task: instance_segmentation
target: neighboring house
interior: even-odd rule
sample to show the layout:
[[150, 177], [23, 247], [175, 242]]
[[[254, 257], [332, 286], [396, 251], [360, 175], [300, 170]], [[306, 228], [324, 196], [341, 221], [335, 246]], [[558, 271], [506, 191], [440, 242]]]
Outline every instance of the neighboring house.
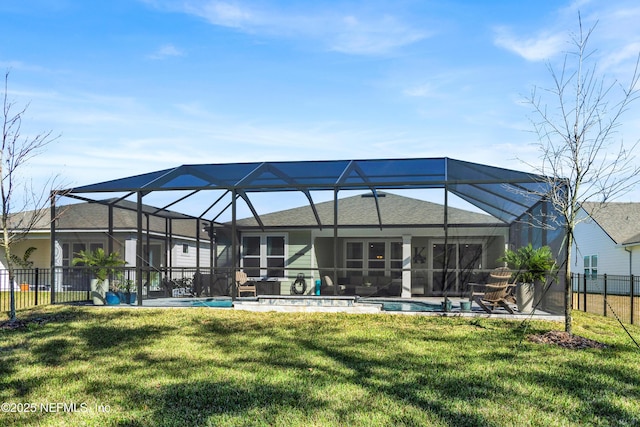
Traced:
[[[101, 247], [108, 252], [118, 252], [129, 268], [148, 264], [156, 273], [150, 278], [151, 286], [158, 286], [161, 279], [161, 272], [168, 268], [194, 268], [198, 265], [196, 258], [199, 253], [199, 267], [210, 267], [210, 246], [208, 234], [202, 229], [197, 242], [195, 220], [178, 213], [172, 213], [174, 218], [169, 222], [163, 218], [149, 216], [149, 231], [143, 234], [143, 260], [138, 264], [136, 254], [137, 232], [137, 214], [134, 203], [127, 201], [119, 201], [118, 205], [125, 208], [113, 208], [111, 232], [109, 225], [109, 209], [106, 205], [98, 203], [77, 203], [57, 207], [58, 216], [55, 233], [55, 265], [65, 270], [62, 286], [73, 286], [73, 274], [67, 273], [75, 255], [81, 250], [94, 250]], [[36, 248], [28, 259], [33, 262], [33, 268], [49, 269], [51, 265], [51, 230], [49, 213], [24, 238], [12, 247], [13, 253], [21, 258], [30, 247]], [[0, 259], [0, 269], [6, 269], [6, 259]], [[145, 212], [152, 212], [158, 209], [144, 205]], [[6, 283], [0, 283], [0, 287], [7, 288]], [[29, 211], [18, 215], [30, 215]]]
[[608, 203], [602, 206], [595, 203], [583, 203], [579, 215], [582, 220], [575, 227], [572, 257], [572, 271], [576, 273], [585, 274], [589, 277], [606, 274], [611, 275], [640, 275], [640, 203]]
[[[260, 215], [262, 226], [254, 218], [238, 219], [237, 226], [240, 236], [240, 267], [252, 278], [280, 279], [280, 288], [274, 291], [289, 295], [292, 281], [300, 274], [305, 274], [308, 294], [313, 292], [315, 281], [326, 276], [337, 278], [345, 293], [408, 296], [461, 294], [464, 283], [480, 279], [478, 270], [488, 270], [499, 266], [497, 259], [502, 256], [509, 241], [509, 226], [493, 216], [449, 207], [446, 212], [443, 205], [389, 193], [378, 192], [379, 218], [374, 198], [371, 193], [338, 199], [338, 230], [334, 229], [334, 201], [315, 204], [320, 224], [309, 206]], [[448, 276], [443, 278], [445, 242], [449, 247]], [[337, 267], [334, 271], [334, 253]], [[449, 228], [442, 228], [446, 222]]]

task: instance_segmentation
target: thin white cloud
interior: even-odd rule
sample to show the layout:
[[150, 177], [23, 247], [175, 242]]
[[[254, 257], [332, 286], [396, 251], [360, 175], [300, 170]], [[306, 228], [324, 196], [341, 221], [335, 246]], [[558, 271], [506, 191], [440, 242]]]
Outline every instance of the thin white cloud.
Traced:
[[215, 25], [225, 26], [237, 28], [241, 28], [250, 27], [261, 24], [263, 17], [242, 6], [221, 1], [211, 1], [201, 5], [185, 5], [186, 11], [202, 17], [206, 19], [211, 23]]
[[385, 12], [376, 13], [357, 10], [318, 9], [317, 5], [311, 3], [307, 6], [290, 11], [263, 3], [259, 6], [250, 2], [235, 2], [212, 0], [189, 0], [180, 4], [157, 1], [150, 4], [156, 7], [163, 7], [173, 12], [180, 12], [200, 17], [213, 25], [233, 28], [246, 33], [269, 37], [276, 37], [294, 40], [307, 39], [316, 41], [329, 50], [356, 55], [371, 55], [386, 54], [400, 47], [408, 45], [429, 37], [430, 33], [406, 22], [396, 15]]
[[385, 16], [379, 19], [363, 20], [353, 16], [345, 16], [337, 26], [338, 32], [331, 42], [331, 49], [344, 53], [363, 54], [372, 54], [389, 52], [398, 47], [411, 44], [427, 37], [427, 33], [413, 28], [401, 22], [396, 18], [389, 16]]
[[428, 98], [432, 98], [436, 96], [436, 91], [433, 84], [429, 83], [425, 83], [420, 85], [410, 87], [403, 90], [403, 94], [410, 97]]
[[519, 55], [528, 61], [539, 61], [548, 59], [563, 51], [566, 47], [566, 42], [567, 38], [566, 34], [552, 33], [547, 33], [541, 34], [535, 37], [524, 38], [515, 36], [510, 30], [504, 27], [500, 27], [495, 30], [496, 36], [494, 41], [497, 46], [504, 48]]
[[162, 46], [156, 51], [147, 57], [150, 59], [155, 59], [159, 60], [171, 57], [177, 57], [184, 56], [183, 50], [182, 51], [171, 44], [166, 44]]

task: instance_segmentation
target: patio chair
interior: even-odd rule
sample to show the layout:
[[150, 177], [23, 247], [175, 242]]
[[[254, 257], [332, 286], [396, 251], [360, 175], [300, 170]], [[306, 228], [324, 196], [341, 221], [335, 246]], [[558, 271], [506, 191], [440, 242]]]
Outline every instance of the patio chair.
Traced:
[[482, 309], [488, 313], [493, 313], [497, 307], [502, 307], [509, 313], [514, 314], [513, 310], [509, 304], [515, 302], [513, 295], [514, 284], [509, 283], [513, 273], [507, 268], [501, 267], [495, 269], [490, 273], [488, 283], [482, 284], [469, 283], [468, 285], [471, 289], [470, 300], [476, 302]]
[[[321, 294], [326, 295], [335, 295], [335, 286], [331, 277], [326, 274], [323, 278], [323, 284], [321, 288]], [[338, 285], [338, 294], [341, 295], [345, 293], [346, 289], [346, 285]]]
[[237, 296], [240, 297], [242, 292], [249, 292], [253, 293], [253, 296], [257, 296], [257, 289], [255, 281], [249, 280], [246, 273], [241, 271], [237, 271], [235, 277], [236, 282], [237, 286]]

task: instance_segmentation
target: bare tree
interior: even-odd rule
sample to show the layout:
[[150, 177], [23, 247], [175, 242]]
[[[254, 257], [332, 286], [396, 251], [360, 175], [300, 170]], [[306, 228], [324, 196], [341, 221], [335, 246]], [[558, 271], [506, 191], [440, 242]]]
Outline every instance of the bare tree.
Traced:
[[14, 284], [15, 280], [15, 257], [12, 251], [12, 247], [38, 225], [42, 226], [42, 221], [51, 222], [48, 206], [51, 194], [55, 194], [55, 177], [49, 179], [42, 190], [36, 190], [26, 177], [22, 176], [25, 166], [29, 160], [42, 153], [44, 148], [59, 137], [54, 135], [49, 131], [30, 136], [22, 136], [21, 131], [22, 120], [29, 104], [22, 108], [16, 107], [16, 103], [9, 99], [8, 88], [9, 72], [5, 72], [2, 117], [2, 144], [0, 150], [0, 174], [1, 178], [0, 193], [2, 208], [0, 219], [0, 224], [2, 235], [0, 241], [0, 250], [8, 271], [8, 281], [10, 292], [10, 319], [14, 321], [16, 316]]
[[[622, 116], [640, 95], [638, 87], [640, 56], [638, 56], [628, 85], [623, 85], [616, 80], [609, 80], [597, 68], [594, 52], [586, 50], [595, 26], [585, 31], [579, 14], [579, 32], [570, 36], [574, 50], [566, 54], [561, 68], [558, 72], [549, 62], [547, 66], [553, 81], [553, 86], [548, 89], [533, 88], [527, 101], [533, 108], [535, 117], [532, 121], [536, 134], [541, 163], [537, 165], [528, 164], [536, 172], [549, 178], [547, 183], [551, 191], [545, 196], [555, 209], [557, 216], [550, 219], [565, 230], [565, 237], [562, 247], [565, 257], [565, 331], [572, 334], [572, 292], [570, 260], [576, 225], [585, 218], [578, 214], [581, 203], [591, 201], [601, 208], [607, 203], [633, 189], [640, 179], [640, 168], [634, 162], [633, 153], [639, 142], [632, 143], [628, 148], [616, 137]], [[551, 104], [547, 103], [546, 96], [554, 99]]]

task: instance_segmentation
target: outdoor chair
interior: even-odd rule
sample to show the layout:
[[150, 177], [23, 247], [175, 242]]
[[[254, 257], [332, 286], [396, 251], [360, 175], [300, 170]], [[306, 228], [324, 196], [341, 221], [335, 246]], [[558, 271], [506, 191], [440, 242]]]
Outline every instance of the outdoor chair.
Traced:
[[[331, 277], [326, 274], [323, 278], [323, 285], [321, 288], [321, 293], [324, 295], [335, 295], [335, 286]], [[338, 285], [338, 294], [341, 295], [345, 293], [346, 289], [346, 285]]]
[[257, 296], [257, 290], [255, 281], [249, 280], [246, 273], [241, 271], [237, 271], [235, 278], [237, 286], [237, 296], [240, 297], [242, 292], [249, 293], [247, 292], [253, 293], [253, 296]]
[[497, 307], [502, 307], [509, 313], [514, 314], [513, 310], [509, 304], [514, 304], [513, 292], [514, 284], [509, 283], [513, 272], [503, 266], [494, 270], [490, 273], [488, 283], [482, 284], [469, 283], [468, 285], [471, 289], [470, 301], [476, 302], [482, 309], [488, 313], [493, 313]]

